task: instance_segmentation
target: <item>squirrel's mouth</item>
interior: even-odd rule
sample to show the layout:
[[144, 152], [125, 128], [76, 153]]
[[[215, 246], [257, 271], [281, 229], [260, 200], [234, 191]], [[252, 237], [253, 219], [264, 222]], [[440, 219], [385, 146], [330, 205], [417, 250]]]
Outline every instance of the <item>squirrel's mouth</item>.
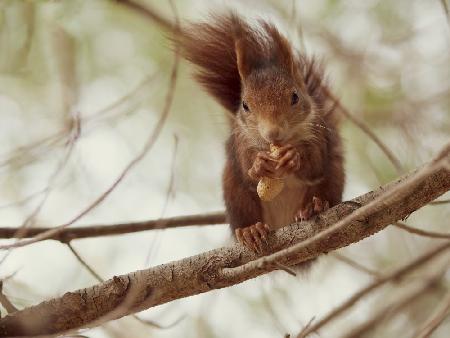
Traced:
[[260, 146], [262, 150], [265, 150], [269, 148], [271, 144], [281, 147], [286, 145], [296, 143], [296, 137], [291, 135], [287, 135], [287, 136], [274, 141], [266, 139], [261, 135], [259, 135], [260, 142]]

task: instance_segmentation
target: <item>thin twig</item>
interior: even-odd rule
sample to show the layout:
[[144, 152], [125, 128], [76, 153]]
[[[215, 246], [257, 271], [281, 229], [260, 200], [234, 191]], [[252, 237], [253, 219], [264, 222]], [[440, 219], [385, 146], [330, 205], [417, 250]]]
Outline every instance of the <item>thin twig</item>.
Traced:
[[102, 118], [108, 114], [112, 112], [117, 108], [121, 106], [125, 103], [131, 99], [135, 97], [140, 93], [144, 91], [149, 84], [155, 79], [156, 73], [146, 76], [145, 76], [143, 80], [139, 83], [129, 92], [115, 101], [109, 104], [105, 107], [96, 112], [93, 113], [86, 117], [86, 122], [94, 122]]
[[[35, 153], [42, 148], [42, 153], [47, 149], [49, 149], [59, 143], [63, 143], [65, 139], [66, 130], [64, 129], [36, 141], [30, 143], [26, 145], [20, 146], [8, 153], [10, 154], [3, 157], [7, 158], [0, 160], [0, 168], [1, 168], [14, 162], [20, 160], [20, 167], [33, 161], [33, 160], [24, 161], [24, 158], [33, 157], [31, 158], [36, 159], [40, 156], [29, 156]], [[14, 167], [17, 169], [17, 166]]]
[[56, 64], [58, 71], [58, 80], [61, 90], [61, 101], [64, 113], [67, 115], [66, 124], [66, 133], [67, 133], [65, 145], [67, 149], [64, 156], [57, 164], [50, 176], [42, 198], [32, 212], [28, 215], [26, 219], [18, 230], [18, 234], [14, 237], [20, 238], [24, 228], [34, 225], [35, 220], [46, 203], [55, 185], [58, 178], [65, 168], [72, 154], [81, 133], [81, 121], [80, 112], [72, 107], [78, 101], [79, 93], [79, 85], [76, 77], [75, 64], [73, 49], [73, 40], [69, 34], [59, 25], [52, 26], [51, 37], [51, 45], [54, 51]]
[[450, 28], [450, 12], [449, 7], [446, 0], [440, 0], [442, 6], [447, 20], [448, 25]]
[[442, 271], [438, 275], [433, 277], [426, 281], [426, 283], [417, 288], [412, 292], [402, 298], [393, 304], [390, 304], [379, 311], [368, 320], [362, 324], [353, 329], [347, 334], [341, 338], [358, 338], [363, 337], [365, 333], [369, 332], [373, 332], [376, 326], [378, 325], [387, 318], [391, 319], [406, 307], [410, 305], [435, 288], [436, 284], [442, 277]]
[[416, 332], [413, 337], [416, 338], [427, 338], [431, 337], [431, 335], [442, 323], [450, 314], [450, 291], [445, 298], [438, 304], [434, 312], [430, 315], [422, 326]]
[[13, 313], [17, 311], [19, 310], [9, 301], [9, 299], [4, 295], [3, 290], [3, 280], [0, 280], [0, 304], [5, 308], [8, 313]]
[[447, 199], [443, 200], [439, 200], [430, 202], [428, 205], [439, 205], [448, 204], [450, 203], [450, 199]]
[[180, 34], [181, 32], [179, 25], [175, 24], [155, 11], [155, 10], [151, 9], [148, 5], [144, 6], [134, 1], [128, 0], [116, 0], [116, 2], [129, 9], [133, 11], [142, 15], [151, 21], [156, 23], [156, 24], [172, 33]]
[[336, 252], [331, 255], [331, 256], [344, 263], [359, 271], [361, 271], [372, 276], [373, 277], [378, 278], [380, 277], [380, 273], [361, 264], [347, 257]]
[[421, 267], [450, 248], [450, 243], [446, 243], [437, 247], [431, 251], [424, 254], [409, 263], [378, 279], [356, 293], [345, 301], [339, 306], [334, 309], [327, 314], [320, 320], [298, 334], [297, 338], [302, 338], [306, 337], [310, 334], [317, 331], [330, 322], [347, 311], [363, 298], [386, 283], [392, 281], [397, 280]]
[[[160, 222], [155, 225], [160, 228], [161, 221], [164, 223], [163, 218], [166, 212], [171, 197], [173, 197], [174, 193], [175, 172], [176, 168], [176, 160], [178, 145], [178, 137], [175, 133], [174, 138], [174, 147], [172, 155], [171, 164], [170, 176], [168, 186], [166, 191], [166, 195], [160, 216]], [[157, 234], [153, 239], [149, 246], [148, 252], [145, 259], [145, 267], [147, 267], [153, 254], [155, 253], [159, 246], [156, 244], [160, 243], [156, 240], [158, 240], [160, 234]]]
[[174, 193], [175, 172], [176, 168], [176, 160], [178, 147], [179, 139], [177, 135], [175, 133], [174, 138], [174, 147], [171, 160], [170, 173], [169, 183], [167, 188], [166, 195], [161, 213], [161, 219], [165, 215], [169, 202], [170, 198]]
[[410, 233], [425, 237], [441, 239], [450, 239], [450, 234], [437, 232], [427, 231], [411, 227], [402, 222], [396, 222], [392, 224], [397, 227]]
[[295, 276], [297, 275], [295, 271], [291, 268], [285, 265], [278, 262], [275, 262], [274, 265], [276, 267], [279, 269], [284, 271], [293, 276]]
[[330, 90], [326, 86], [322, 86], [323, 90], [325, 94], [331, 98], [336, 104], [336, 105], [343, 115], [345, 116], [365, 133], [369, 136], [389, 159], [395, 168], [398, 174], [401, 174], [404, 170], [404, 169], [397, 157], [393, 153], [381, 140], [372, 130], [370, 127], [365, 124], [363, 120], [352, 114], [347, 108], [343, 106]]
[[9, 208], [15, 206], [21, 206], [26, 204], [38, 196], [46, 192], [47, 188], [43, 188], [30, 194], [27, 196], [18, 200], [0, 205], [0, 209], [4, 209]]
[[80, 213], [69, 221], [50, 230], [41, 233], [30, 239], [17, 242], [12, 244], [0, 245], [0, 249], [7, 249], [17, 247], [21, 247], [47, 239], [54, 236], [63, 229], [73, 224], [78, 221], [101, 204], [109, 195], [123, 180], [127, 175], [147, 154], [153, 146], [159, 135], [164, 125], [171, 107], [173, 99], [177, 77], [179, 60], [178, 45], [175, 52], [175, 60], [172, 68], [168, 90], [162, 112], [158, 121], [148, 138], [141, 152], [131, 161], [129, 163], [109, 188], [105, 191], [93, 202]]
[[87, 263], [78, 253], [73, 247], [70, 242], [66, 243], [66, 244], [72, 253], [76, 258], [96, 280], [100, 282], [104, 282], [104, 279]]
[[270, 292], [267, 292], [267, 291], [264, 286], [264, 281], [260, 279], [261, 289], [261, 294], [262, 292], [261, 298], [260, 298], [264, 308], [265, 308], [272, 321], [274, 326], [276, 329], [280, 334], [287, 331], [287, 330], [279, 315], [272, 305], [270, 297]]

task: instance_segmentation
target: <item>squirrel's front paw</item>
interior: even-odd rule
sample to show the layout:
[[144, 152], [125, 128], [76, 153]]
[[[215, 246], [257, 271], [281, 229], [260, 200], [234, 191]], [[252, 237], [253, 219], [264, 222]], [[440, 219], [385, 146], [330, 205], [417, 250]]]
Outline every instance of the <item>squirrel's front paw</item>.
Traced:
[[252, 166], [248, 171], [248, 175], [254, 180], [258, 180], [263, 177], [275, 178], [275, 169], [277, 165], [277, 160], [269, 156], [268, 152], [261, 151], [257, 153], [256, 157]]
[[277, 159], [278, 163], [275, 169], [277, 175], [281, 176], [285, 176], [294, 172], [300, 169], [300, 154], [297, 149], [293, 146], [288, 144], [288, 145], [283, 146], [278, 149]]
[[310, 219], [311, 217], [329, 209], [329, 202], [321, 199], [318, 197], [313, 197], [312, 202], [309, 203], [305, 206], [299, 209], [296, 214], [294, 218], [296, 222], [304, 221]]
[[258, 221], [256, 224], [243, 228], [239, 228], [235, 229], [235, 234], [238, 241], [245, 246], [256, 253], [260, 254], [263, 253], [265, 248], [267, 244], [267, 237], [270, 230], [269, 226]]

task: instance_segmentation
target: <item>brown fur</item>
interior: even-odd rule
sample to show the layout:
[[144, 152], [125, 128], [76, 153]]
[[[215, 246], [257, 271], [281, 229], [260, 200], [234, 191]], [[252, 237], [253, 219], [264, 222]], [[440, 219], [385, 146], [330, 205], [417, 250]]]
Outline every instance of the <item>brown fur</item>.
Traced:
[[[334, 103], [325, 93], [321, 67], [315, 60], [293, 51], [289, 43], [272, 24], [259, 20], [257, 27], [252, 27], [234, 13], [212, 16], [208, 22], [190, 24], [184, 28], [185, 34], [178, 39], [184, 57], [197, 66], [196, 80], [222, 105], [235, 116], [231, 121], [231, 133], [226, 146], [227, 160], [223, 177], [224, 196], [229, 222], [233, 229], [249, 226], [263, 220], [269, 212], [281, 212], [285, 199], [295, 200], [295, 208], [305, 207], [315, 196], [327, 201], [333, 206], [341, 201], [344, 182], [343, 161], [340, 137], [337, 130], [338, 120]], [[274, 130], [281, 136], [282, 142], [292, 144], [300, 154], [300, 169], [293, 173], [287, 182], [293, 182], [284, 197], [280, 197], [277, 208], [261, 202], [256, 192], [257, 180], [253, 180], [248, 174], [258, 152], [267, 149], [270, 142], [267, 137]], [[299, 104], [293, 104], [291, 100], [294, 90], [299, 96]], [[249, 113], [242, 108], [243, 100], [249, 106]]]

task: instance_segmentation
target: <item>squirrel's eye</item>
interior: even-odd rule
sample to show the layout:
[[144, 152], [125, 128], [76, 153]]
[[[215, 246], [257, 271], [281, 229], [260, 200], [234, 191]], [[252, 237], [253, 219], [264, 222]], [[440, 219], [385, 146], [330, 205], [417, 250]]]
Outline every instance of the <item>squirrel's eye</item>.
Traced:
[[242, 102], [242, 106], [244, 110], [244, 111], [248, 112], [249, 110], [249, 108], [245, 101]]
[[293, 105], [297, 104], [299, 100], [299, 95], [298, 97], [297, 93], [294, 92], [292, 95], [291, 101], [291, 105]]

